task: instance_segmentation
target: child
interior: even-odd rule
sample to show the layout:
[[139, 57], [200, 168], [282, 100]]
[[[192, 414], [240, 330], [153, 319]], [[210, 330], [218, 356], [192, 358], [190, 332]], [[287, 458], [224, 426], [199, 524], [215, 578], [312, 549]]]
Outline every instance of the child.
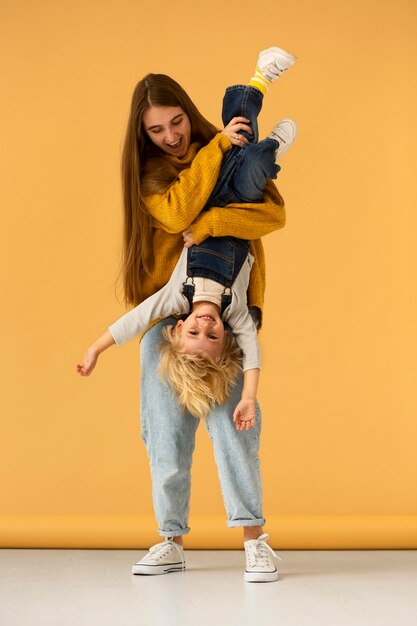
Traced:
[[[181, 405], [198, 417], [206, 417], [211, 406], [225, 401], [239, 369], [239, 350], [224, 328], [224, 322], [227, 322], [243, 354], [244, 383], [241, 400], [236, 408], [233, 418], [238, 430], [248, 430], [255, 422], [255, 406], [260, 364], [259, 348], [256, 335], [257, 329], [248, 309], [246, 296], [253, 259], [249, 251], [249, 242], [231, 237], [209, 238], [199, 245], [184, 249], [169, 281], [163, 288], [115, 322], [88, 350], [83, 362], [77, 366], [77, 372], [86, 377], [91, 373], [101, 352], [115, 343], [120, 344], [144, 332], [154, 320], [172, 315], [190, 314], [185, 320], [179, 320], [174, 328], [170, 326], [165, 329], [165, 340], [161, 348], [161, 372], [168, 380]], [[267, 138], [257, 144], [257, 116], [261, 108], [266, 85], [294, 63], [296, 58], [279, 48], [271, 48], [259, 54], [257, 73], [248, 86], [238, 85], [227, 88], [223, 104], [223, 120], [226, 124], [237, 114], [251, 122], [252, 133], [242, 134], [242, 147], [235, 147], [224, 156], [218, 181], [206, 206], [224, 206], [232, 202], [256, 202], [262, 200], [267, 178], [275, 178], [279, 168], [275, 161], [295, 139], [296, 125], [290, 120], [285, 120], [276, 126]]]

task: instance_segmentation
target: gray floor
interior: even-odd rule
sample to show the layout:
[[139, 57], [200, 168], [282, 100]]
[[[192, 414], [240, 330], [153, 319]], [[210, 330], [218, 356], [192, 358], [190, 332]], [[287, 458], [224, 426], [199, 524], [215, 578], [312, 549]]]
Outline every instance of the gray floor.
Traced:
[[154, 577], [131, 576], [131, 565], [145, 552], [125, 550], [28, 550], [10, 549], [0, 551], [0, 626], [85, 626], [236, 626], [276, 624], [280, 626], [354, 626], [415, 626], [417, 622], [417, 551], [280, 551], [283, 561], [279, 563], [280, 579], [277, 583], [251, 584], [243, 582], [243, 551], [187, 551], [187, 572]]

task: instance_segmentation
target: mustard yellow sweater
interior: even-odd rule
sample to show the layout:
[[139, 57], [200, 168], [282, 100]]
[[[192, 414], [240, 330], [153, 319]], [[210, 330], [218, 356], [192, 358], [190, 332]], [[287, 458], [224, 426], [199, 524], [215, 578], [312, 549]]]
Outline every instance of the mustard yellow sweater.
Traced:
[[186, 156], [179, 159], [174, 156], [167, 157], [174, 163], [190, 164], [187, 168], [180, 172], [177, 178], [165, 193], [152, 195], [146, 198], [146, 203], [153, 220], [152, 243], [152, 253], [149, 263], [151, 274], [143, 276], [144, 298], [150, 296], [167, 283], [177, 262], [183, 247], [182, 231], [190, 226], [196, 243], [200, 243], [209, 236], [233, 236], [251, 240], [251, 251], [255, 258], [248, 291], [248, 303], [262, 311], [265, 287], [265, 263], [261, 237], [284, 226], [285, 222], [285, 213], [283, 200], [272, 181], [268, 181], [263, 203], [231, 204], [224, 208], [213, 207], [201, 213], [214, 188], [220, 169], [223, 156], [231, 147], [229, 139], [219, 132], [206, 146], [200, 148], [198, 144], [191, 144]]

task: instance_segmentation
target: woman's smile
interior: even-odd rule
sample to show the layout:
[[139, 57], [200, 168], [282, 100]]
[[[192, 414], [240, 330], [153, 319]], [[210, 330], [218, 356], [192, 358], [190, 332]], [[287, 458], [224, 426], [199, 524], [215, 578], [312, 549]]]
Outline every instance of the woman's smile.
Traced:
[[182, 151], [183, 143], [183, 139], [181, 136], [178, 140], [173, 143], [166, 143], [167, 148], [171, 151], [174, 151], [175, 153], [180, 152]]

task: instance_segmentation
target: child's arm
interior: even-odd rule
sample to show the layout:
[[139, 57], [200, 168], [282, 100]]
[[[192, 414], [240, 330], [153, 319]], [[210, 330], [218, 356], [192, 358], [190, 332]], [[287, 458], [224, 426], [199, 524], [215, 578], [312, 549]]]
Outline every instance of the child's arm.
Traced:
[[255, 423], [255, 411], [257, 390], [261, 363], [260, 347], [257, 338], [257, 329], [248, 308], [246, 292], [253, 261], [253, 257], [249, 254], [232, 286], [232, 304], [226, 310], [224, 314], [224, 320], [228, 323], [239, 346], [242, 351], [243, 361], [242, 365], [244, 372], [244, 383], [241, 398], [232, 416], [238, 430], [249, 430]]
[[77, 364], [76, 371], [82, 376], [88, 376], [93, 370], [96, 364], [99, 355], [105, 350], [111, 346], [115, 344], [115, 340], [108, 330], [88, 348], [83, 360], [82, 364]]
[[233, 415], [233, 421], [235, 422], [237, 430], [248, 430], [255, 425], [256, 400], [260, 369], [251, 369], [244, 372], [244, 381], [241, 399], [236, 408]]
[[120, 345], [146, 331], [152, 321], [159, 318], [165, 318], [172, 314], [182, 314], [188, 311], [189, 305], [181, 290], [186, 271], [187, 251], [184, 249], [167, 284], [154, 294], [110, 325], [107, 331], [91, 346], [87, 350], [82, 364], [77, 364], [76, 370], [80, 375], [87, 376], [93, 371], [100, 353], [114, 344]]
[[184, 280], [187, 275], [187, 252], [184, 248], [168, 282], [165, 286], [150, 296], [140, 304], [121, 317], [116, 322], [109, 326], [109, 330], [114, 338], [117, 345], [120, 345], [135, 337], [140, 335], [148, 329], [151, 322], [159, 318], [163, 319], [172, 315], [180, 315], [188, 312], [189, 306], [187, 299], [182, 294], [182, 287]]

